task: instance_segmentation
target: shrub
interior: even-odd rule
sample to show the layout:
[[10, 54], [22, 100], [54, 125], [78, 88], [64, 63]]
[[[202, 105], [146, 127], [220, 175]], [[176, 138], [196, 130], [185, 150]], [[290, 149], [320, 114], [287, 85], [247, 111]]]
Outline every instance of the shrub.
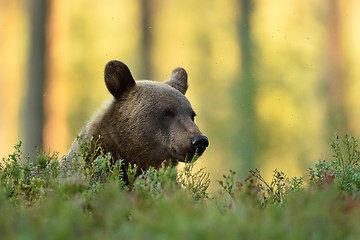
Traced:
[[[335, 134], [330, 144], [334, 152], [334, 159], [330, 162], [323, 160], [308, 169], [308, 176], [289, 178], [283, 171], [275, 170], [270, 181], [265, 180], [258, 169], [253, 170], [245, 180], [238, 179], [235, 171], [231, 171], [219, 181], [220, 192], [210, 195], [207, 191], [210, 183], [209, 176], [204, 169], [194, 171], [194, 162], [186, 163], [184, 168], [178, 171], [172, 167], [152, 168], [140, 173], [136, 166], [130, 165], [124, 174], [121, 161], [114, 161], [110, 154], [104, 153], [100, 147], [83, 146], [84, 151], [73, 164], [63, 164], [63, 159], [59, 159], [56, 153], [52, 154], [38, 152], [36, 161], [32, 161], [21, 152], [21, 142], [15, 146], [15, 152], [1, 161], [0, 174], [0, 238], [9, 239], [17, 238], [36, 239], [117, 239], [121, 238], [134, 239], [239, 239], [347, 239], [356, 238], [360, 233], [357, 222], [360, 216], [359, 181], [359, 153], [356, 139], [346, 135], [343, 146]], [[92, 161], [86, 163], [81, 161], [86, 156], [94, 156]], [[86, 151], [97, 151], [96, 156]], [[122, 179], [126, 175], [127, 185]]]

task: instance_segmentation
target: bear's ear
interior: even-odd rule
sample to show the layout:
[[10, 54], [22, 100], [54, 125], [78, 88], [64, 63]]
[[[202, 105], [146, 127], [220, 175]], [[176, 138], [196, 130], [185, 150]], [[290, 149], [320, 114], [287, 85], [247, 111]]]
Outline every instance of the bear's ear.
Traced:
[[116, 98], [120, 98], [123, 94], [124, 93], [128, 91], [133, 87], [136, 85], [135, 80], [134, 80], [128, 67], [123, 63], [119, 61], [114, 60], [107, 63], [107, 64], [105, 68], [104, 75], [106, 85], [110, 93]]
[[185, 95], [186, 92], [188, 87], [187, 78], [187, 73], [184, 68], [178, 67], [180, 68], [175, 68], [172, 72], [169, 80], [165, 82], [167, 84], [178, 90], [183, 94]]

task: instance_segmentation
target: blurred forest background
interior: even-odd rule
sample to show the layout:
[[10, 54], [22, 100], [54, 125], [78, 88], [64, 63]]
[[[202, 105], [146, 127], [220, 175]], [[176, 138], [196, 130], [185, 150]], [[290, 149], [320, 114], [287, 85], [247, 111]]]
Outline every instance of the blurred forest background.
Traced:
[[14, 144], [21, 140], [25, 143], [26, 152], [33, 151], [35, 145], [47, 152], [58, 151], [60, 156], [66, 154], [73, 140], [87, 121], [110, 95], [107, 91], [103, 79], [104, 66], [109, 60], [116, 59], [126, 63], [136, 79], [166, 80], [174, 67], [182, 66], [188, 71], [190, 88], [187, 95], [198, 115], [195, 121], [210, 141], [210, 146], [198, 163], [199, 167], [206, 167], [213, 180], [218, 180], [231, 168], [245, 175], [251, 169], [258, 168], [266, 175], [271, 175], [275, 167], [291, 175], [302, 174], [310, 163], [331, 156], [328, 143], [335, 130], [342, 136], [348, 133], [360, 137], [360, 32], [358, 27], [360, 20], [360, 2], [355, 0], [342, 1], [332, 0], [303, 1], [299, 0], [276, 1], [236, 0], [182, 0], [139, 0], [135, 1], [115, 0], [60, 0], [0, 0], [0, 158], [11, 153]]

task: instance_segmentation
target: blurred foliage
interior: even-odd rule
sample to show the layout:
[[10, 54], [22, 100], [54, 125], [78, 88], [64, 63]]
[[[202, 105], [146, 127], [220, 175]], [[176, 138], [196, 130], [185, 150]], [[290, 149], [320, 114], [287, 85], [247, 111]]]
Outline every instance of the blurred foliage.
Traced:
[[[230, 168], [242, 174], [242, 167], [247, 166], [238, 143], [250, 141], [239, 130], [240, 123], [255, 122], [256, 142], [250, 142], [257, 155], [253, 166], [261, 171], [265, 179], [271, 179], [273, 169], [280, 165], [291, 176], [298, 175], [306, 171], [307, 165], [329, 152], [325, 142], [335, 130], [342, 136], [346, 134], [360, 136], [359, 124], [360, 114], [358, 91], [360, 87], [360, 73], [358, 69], [360, 49], [360, 35], [358, 28], [360, 5], [357, 1], [343, 1], [337, 5], [338, 42], [331, 41], [333, 0], [324, 0], [308, 2], [297, 0], [282, 2], [268, 2], [252, 1], [249, 26], [241, 25], [242, 1], [201, 0], [197, 1], [178, 1], [151, 0], [151, 12], [147, 29], [151, 38], [150, 53], [150, 78], [157, 81], [167, 80], [173, 68], [181, 66], [188, 70], [190, 87], [187, 95], [198, 115], [196, 122], [200, 128], [210, 138], [210, 146], [199, 161], [198, 168], [208, 167], [213, 182]], [[49, 1], [47, 33], [47, 80], [44, 95], [45, 112], [44, 139], [44, 150], [59, 151], [59, 155], [66, 154], [72, 141], [94, 112], [100, 107], [103, 100], [110, 98], [103, 82], [103, 69], [108, 60], [117, 59], [127, 63], [136, 79], [143, 79], [143, 39], [141, 1], [117, 1], [113, 0], [99, 1]], [[24, 138], [19, 126], [23, 119], [23, 96], [28, 86], [26, 69], [29, 50], [29, 28], [27, 0], [0, 0], [0, 129], [0, 155], [3, 156], [11, 151], [12, 143]], [[237, 111], [243, 106], [238, 102], [245, 62], [251, 60], [244, 58], [241, 30], [251, 26], [250, 32], [254, 47], [250, 49], [252, 66], [251, 75], [255, 83], [252, 116]], [[339, 67], [343, 107], [335, 111], [343, 121], [334, 126], [329, 125], [332, 96], [336, 96], [331, 92], [332, 66], [331, 45], [336, 45], [341, 54]]]
[[[358, 179], [360, 158], [356, 139], [347, 135], [343, 145], [336, 134], [330, 144], [333, 149], [334, 157], [332, 161], [322, 161], [309, 168], [308, 174], [303, 177], [288, 178], [284, 172], [275, 170], [271, 181], [267, 183], [258, 170], [252, 171], [244, 181], [240, 180], [235, 171], [223, 176], [223, 180], [219, 181], [220, 189], [213, 195], [207, 194], [209, 176], [203, 169], [197, 172], [192, 172], [192, 162], [179, 172], [174, 168], [164, 166], [157, 170], [152, 168], [133, 179], [131, 185], [126, 185], [122, 180], [123, 173], [118, 169], [119, 165], [107, 165], [110, 156], [103, 154], [91, 165], [64, 165], [56, 154], [38, 153], [36, 161], [20, 161], [25, 157], [21, 149], [21, 142], [15, 146], [15, 152], [1, 161], [0, 176], [0, 238], [9, 239], [25, 238], [30, 239], [96, 239], [100, 238], [113, 239], [125, 238], [130, 239], [217, 239], [221, 238], [236, 239], [240, 236], [249, 239], [356, 239], [359, 234], [358, 221], [360, 214], [360, 187]], [[184, 175], [188, 184], [183, 184]]]

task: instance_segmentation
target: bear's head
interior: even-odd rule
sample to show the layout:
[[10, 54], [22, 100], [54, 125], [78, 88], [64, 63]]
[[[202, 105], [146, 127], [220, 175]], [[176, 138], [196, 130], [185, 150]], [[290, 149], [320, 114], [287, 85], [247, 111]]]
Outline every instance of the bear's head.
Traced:
[[137, 164], [140, 168], [145, 169], [151, 166], [160, 167], [163, 162], [169, 160], [174, 166], [178, 162], [191, 161], [196, 152], [200, 156], [208, 146], [208, 138], [200, 132], [194, 121], [195, 113], [189, 101], [184, 95], [188, 88], [186, 71], [182, 68], [174, 69], [168, 81], [160, 83], [146, 80], [138, 81], [134, 80], [130, 71], [126, 65], [119, 61], [110, 61], [105, 68], [104, 77], [107, 88], [114, 98], [112, 102], [91, 121], [85, 129], [90, 137], [99, 138], [99, 142], [106, 152], [110, 152], [115, 159], [123, 159], [125, 163]]

